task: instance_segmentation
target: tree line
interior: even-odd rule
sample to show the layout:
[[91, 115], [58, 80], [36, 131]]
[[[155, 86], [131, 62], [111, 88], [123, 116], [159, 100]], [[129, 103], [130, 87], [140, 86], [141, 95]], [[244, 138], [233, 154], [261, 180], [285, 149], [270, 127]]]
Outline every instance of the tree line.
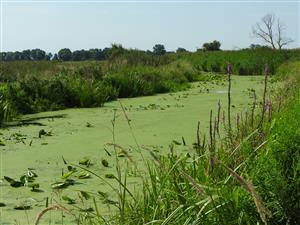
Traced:
[[[122, 45], [118, 44], [112, 44], [111, 47], [107, 47], [103, 49], [93, 48], [94, 49], [84, 50], [85, 49], [72, 51], [68, 48], [60, 49], [56, 54], [47, 53], [43, 50], [38, 48], [34, 49], [30, 49], [22, 51], [8, 52], [0, 52], [0, 61], [7, 61], [30, 60], [34, 61], [43, 60], [48, 60], [71, 61], [96, 60], [104, 60], [112, 58], [125, 52], [131, 49], [125, 49]], [[157, 44], [153, 46], [153, 51], [149, 51], [138, 50], [134, 49], [134, 51], [139, 51], [146, 54], [163, 55], [169, 53], [175, 53], [171, 51], [168, 52], [163, 44]], [[204, 43], [202, 47], [196, 51], [220, 51], [221, 42], [215, 40], [212, 42]], [[184, 48], [180, 47], [176, 51], [176, 53], [186, 53], [190, 52]]]

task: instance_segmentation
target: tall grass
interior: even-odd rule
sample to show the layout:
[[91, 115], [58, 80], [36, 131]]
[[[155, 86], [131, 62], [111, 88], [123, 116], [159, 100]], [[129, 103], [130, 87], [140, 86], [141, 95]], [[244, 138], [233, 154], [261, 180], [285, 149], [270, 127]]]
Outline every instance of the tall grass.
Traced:
[[243, 49], [245, 50], [233, 51], [226, 51], [208, 52], [186, 53], [172, 56], [175, 57], [181, 57], [193, 63], [192, 64], [200, 70], [221, 73], [225, 74], [227, 71], [226, 65], [229, 61], [233, 67], [233, 73], [241, 75], [259, 75], [264, 73], [264, 66], [267, 62], [269, 66], [269, 73], [274, 75], [277, 71], [277, 68], [283, 63], [294, 59], [299, 61], [299, 49], [289, 50], [284, 50], [280, 51], [269, 49]]
[[0, 90], [0, 128], [3, 124], [3, 123], [9, 120], [14, 116], [14, 112], [11, 107], [8, 101], [5, 99], [1, 89]]

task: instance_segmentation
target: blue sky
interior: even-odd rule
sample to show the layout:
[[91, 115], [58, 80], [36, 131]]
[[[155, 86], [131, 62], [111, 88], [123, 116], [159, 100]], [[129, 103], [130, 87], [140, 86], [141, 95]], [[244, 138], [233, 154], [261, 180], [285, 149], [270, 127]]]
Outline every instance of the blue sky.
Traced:
[[117, 1], [113, 2], [93, 1], [88, 2], [84, 1], [79, 2], [42, 1], [37, 2], [21, 0], [17, 1], [2, 0], [1, 28], [2, 32], [2, 51], [10, 51], [39, 48], [56, 53], [61, 48], [67, 47], [71, 50], [108, 47], [112, 43], [119, 43], [127, 48], [150, 49], [157, 43], [164, 44], [167, 50], [175, 50], [179, 47], [183, 47], [189, 50], [196, 50], [206, 41], [219, 40], [222, 44], [221, 49], [247, 48], [251, 43], [261, 43], [251, 36], [251, 27], [267, 13], [274, 13], [287, 25], [286, 34], [296, 41], [288, 47], [299, 47], [299, 1], [266, 1], [262, 2], [256, 1], [201, 1], [146, 1]]

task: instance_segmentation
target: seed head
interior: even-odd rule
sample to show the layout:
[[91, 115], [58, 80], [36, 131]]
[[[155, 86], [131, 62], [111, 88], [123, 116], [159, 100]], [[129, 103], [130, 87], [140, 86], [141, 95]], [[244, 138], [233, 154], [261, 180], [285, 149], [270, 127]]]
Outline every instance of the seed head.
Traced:
[[232, 74], [232, 66], [229, 62], [227, 65], [227, 72], [228, 74]]

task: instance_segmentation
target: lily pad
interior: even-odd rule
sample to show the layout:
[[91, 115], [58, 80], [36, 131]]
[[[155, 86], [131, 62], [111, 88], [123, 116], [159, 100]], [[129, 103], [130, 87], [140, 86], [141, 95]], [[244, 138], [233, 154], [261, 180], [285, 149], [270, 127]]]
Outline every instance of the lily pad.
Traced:
[[79, 210], [82, 212], [92, 212], [95, 210], [91, 207], [87, 207], [89, 208], [83, 208]]
[[105, 204], [117, 205], [119, 203], [116, 201], [108, 199], [104, 199], [103, 202]]
[[68, 179], [74, 172], [75, 171], [71, 171], [64, 173], [61, 177], [61, 179]]
[[47, 132], [43, 129], [42, 128], [39, 132], [39, 135], [38, 135], [40, 139], [42, 136], [52, 136], [52, 132], [50, 131], [51, 132]]
[[11, 184], [9, 185], [16, 188], [19, 187], [24, 186], [24, 183], [20, 182], [22, 181], [17, 181], [9, 177], [5, 176], [4, 175], [4, 179], [9, 183]]
[[102, 164], [104, 167], [108, 167], [109, 165], [108, 161], [104, 159], [100, 162], [102, 162]]
[[80, 179], [86, 179], [90, 178], [90, 174], [84, 171], [81, 171], [77, 177]]
[[115, 175], [111, 174], [105, 174], [105, 178], [112, 179], [116, 178], [115, 177]]
[[97, 192], [102, 198], [106, 199], [108, 196], [108, 194], [104, 192], [100, 191], [97, 191]]
[[176, 145], [181, 145], [181, 143], [175, 140], [173, 140], [172, 143]]
[[84, 158], [78, 162], [80, 163], [78, 164], [82, 165], [89, 166], [91, 162], [91, 160], [87, 157]]
[[24, 186], [24, 184], [33, 182], [35, 179], [34, 177], [30, 177], [27, 175], [22, 175], [20, 178], [20, 182], [24, 183], [23, 184]]
[[0, 142], [0, 146], [5, 146], [5, 144], [1, 139]]
[[28, 169], [27, 173], [28, 177], [38, 177], [38, 176], [33, 170], [28, 168]]
[[73, 199], [67, 196], [62, 196], [62, 199], [68, 203], [66, 204], [76, 204], [76, 203], [75, 199]]
[[37, 183], [31, 183], [27, 185], [27, 186], [31, 188], [31, 191], [35, 192], [39, 192], [39, 187], [41, 186]]
[[91, 197], [92, 196], [88, 193], [84, 191], [80, 191], [80, 195], [86, 200], [90, 199]]
[[120, 152], [117, 156], [121, 158], [125, 157], [125, 154], [121, 153]]
[[18, 205], [13, 208], [16, 210], [27, 210], [31, 209], [31, 206], [29, 205]]
[[76, 167], [71, 167], [73, 166], [68, 165], [67, 170], [68, 168], [68, 172], [69, 171], [75, 172], [77, 170]]
[[56, 182], [52, 184], [51, 183], [51, 187], [54, 189], [60, 189], [67, 188], [69, 186], [68, 182]]
[[86, 124], [86, 127], [90, 128], [94, 126], [90, 123], [88, 121]]

